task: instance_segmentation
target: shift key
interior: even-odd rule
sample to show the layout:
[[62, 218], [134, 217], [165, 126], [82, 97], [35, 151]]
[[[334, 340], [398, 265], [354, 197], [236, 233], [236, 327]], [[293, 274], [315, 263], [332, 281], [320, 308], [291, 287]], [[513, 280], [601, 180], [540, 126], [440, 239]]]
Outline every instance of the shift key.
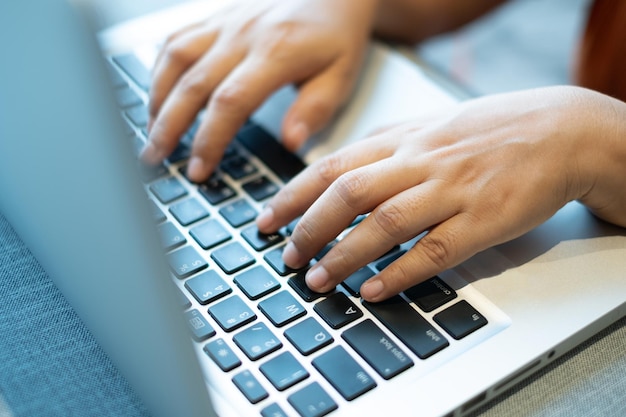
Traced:
[[343, 332], [342, 337], [357, 353], [385, 379], [389, 379], [397, 375], [407, 369], [413, 366], [413, 362], [403, 350], [395, 343], [375, 324], [368, 319]]
[[441, 333], [437, 330], [413, 308], [399, 296], [395, 296], [385, 301], [377, 303], [370, 303], [363, 300], [363, 305], [387, 328], [395, 335], [412, 351], [421, 359], [425, 359], [447, 347], [449, 343]]

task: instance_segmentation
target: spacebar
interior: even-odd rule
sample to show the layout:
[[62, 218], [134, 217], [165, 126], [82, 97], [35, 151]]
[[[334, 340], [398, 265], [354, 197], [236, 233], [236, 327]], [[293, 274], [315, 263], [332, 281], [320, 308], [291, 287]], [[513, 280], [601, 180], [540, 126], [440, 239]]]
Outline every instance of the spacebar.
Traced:
[[253, 154], [263, 161], [282, 181], [287, 182], [301, 171], [305, 166], [303, 162], [296, 156], [285, 149], [276, 139], [260, 126], [254, 124], [250, 124], [238, 131], [237, 140], [249, 150]]
[[412, 351], [421, 359], [425, 359], [441, 350], [449, 345], [444, 336], [438, 331], [404, 300], [399, 296], [395, 296], [385, 301], [377, 303], [370, 303], [363, 300], [363, 305], [386, 327], [395, 335]]

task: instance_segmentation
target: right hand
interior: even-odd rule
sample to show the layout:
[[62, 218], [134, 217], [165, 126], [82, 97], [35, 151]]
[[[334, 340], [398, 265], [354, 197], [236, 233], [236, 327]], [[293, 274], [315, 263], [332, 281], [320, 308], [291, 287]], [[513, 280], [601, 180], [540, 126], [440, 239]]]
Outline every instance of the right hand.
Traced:
[[141, 158], [152, 165], [158, 163], [172, 152], [201, 109], [206, 107], [206, 113], [194, 139], [187, 174], [192, 181], [204, 181], [217, 166], [229, 142], [249, 116], [274, 92], [283, 86], [292, 83], [299, 87], [298, 97], [285, 115], [282, 127], [282, 140], [287, 149], [296, 150], [313, 133], [322, 128], [345, 101], [353, 89], [371, 32], [377, 0], [266, 0], [240, 1], [203, 22], [186, 27], [168, 38], [155, 64], [153, 85], [150, 94], [150, 132], [148, 142]]
[[281, 189], [268, 203], [257, 219], [257, 226], [262, 233], [272, 233], [302, 214], [283, 253], [284, 263], [293, 268], [302, 268], [360, 214], [371, 213], [308, 270], [305, 281], [315, 292], [328, 292], [355, 271], [386, 253], [395, 246], [427, 231], [412, 248], [363, 285], [360, 292], [364, 299], [373, 302], [381, 301], [460, 263], [482, 250], [518, 237], [545, 221], [570, 200], [579, 199], [597, 215], [626, 228], [626, 104], [592, 91], [574, 87], [552, 87], [484, 97], [464, 102], [429, 120], [419, 119], [405, 123], [335, 152], [310, 165]]

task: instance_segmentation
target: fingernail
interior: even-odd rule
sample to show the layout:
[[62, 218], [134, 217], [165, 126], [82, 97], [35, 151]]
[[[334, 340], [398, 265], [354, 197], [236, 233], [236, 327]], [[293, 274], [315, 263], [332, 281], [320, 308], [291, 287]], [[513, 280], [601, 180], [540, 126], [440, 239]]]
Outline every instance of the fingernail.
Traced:
[[326, 269], [321, 265], [312, 268], [307, 274], [305, 278], [307, 284], [309, 288], [315, 291], [321, 292], [325, 291], [329, 281], [329, 275]]
[[265, 207], [257, 217], [256, 220], [257, 227], [261, 230], [266, 230], [270, 229], [273, 223], [274, 219], [274, 213], [272, 207]]
[[361, 286], [360, 293], [363, 298], [369, 301], [377, 301], [384, 289], [384, 284], [380, 279], [374, 278], [367, 281]]
[[283, 251], [283, 262], [288, 266], [293, 268], [297, 268], [301, 266], [301, 256], [298, 250], [291, 240], [286, 246]]
[[199, 157], [194, 156], [190, 160], [187, 169], [187, 176], [190, 180], [195, 181], [201, 181], [206, 174], [205, 171], [206, 169], [204, 161]]

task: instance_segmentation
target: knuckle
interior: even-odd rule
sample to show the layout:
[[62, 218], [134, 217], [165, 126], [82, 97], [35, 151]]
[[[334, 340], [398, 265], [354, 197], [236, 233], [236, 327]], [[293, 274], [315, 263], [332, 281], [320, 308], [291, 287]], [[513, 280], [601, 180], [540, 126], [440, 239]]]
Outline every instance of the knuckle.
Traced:
[[315, 166], [316, 171], [315, 174], [323, 183], [329, 184], [336, 180], [338, 176], [342, 173], [344, 169], [344, 165], [342, 159], [336, 154], [332, 154], [321, 159]]
[[172, 38], [167, 41], [163, 48], [166, 61], [174, 63], [183, 64], [188, 64], [194, 61], [194, 56], [192, 55], [190, 50], [179, 42], [177, 37], [172, 36]]
[[379, 229], [389, 236], [391, 236], [397, 239], [406, 234], [409, 227], [409, 220], [406, 214], [409, 210], [405, 210], [399, 202], [395, 201], [386, 201], [379, 206], [372, 214], [373, 219]]
[[180, 80], [179, 85], [182, 92], [184, 96], [189, 97], [205, 97], [208, 93], [203, 79], [200, 78], [194, 74], [188, 73], [183, 76]]
[[431, 262], [440, 270], [447, 269], [451, 261], [454, 257], [454, 238], [448, 234], [437, 232], [430, 232], [423, 237], [419, 242], [419, 246], [421, 251], [426, 257]]
[[353, 209], [359, 209], [367, 197], [368, 189], [367, 181], [363, 175], [359, 174], [354, 171], [350, 171], [341, 175], [333, 184], [333, 191], [346, 206]]
[[297, 40], [300, 29], [300, 26], [295, 22], [286, 21], [272, 27], [271, 36], [263, 38], [264, 48], [264, 55], [273, 59], [280, 60], [290, 57], [295, 51], [299, 51], [301, 49], [301, 45]]
[[235, 85], [229, 85], [227, 86], [223, 86], [216, 90], [212, 100], [217, 108], [229, 113], [233, 113], [246, 108], [246, 95], [247, 97], [246, 90]]

